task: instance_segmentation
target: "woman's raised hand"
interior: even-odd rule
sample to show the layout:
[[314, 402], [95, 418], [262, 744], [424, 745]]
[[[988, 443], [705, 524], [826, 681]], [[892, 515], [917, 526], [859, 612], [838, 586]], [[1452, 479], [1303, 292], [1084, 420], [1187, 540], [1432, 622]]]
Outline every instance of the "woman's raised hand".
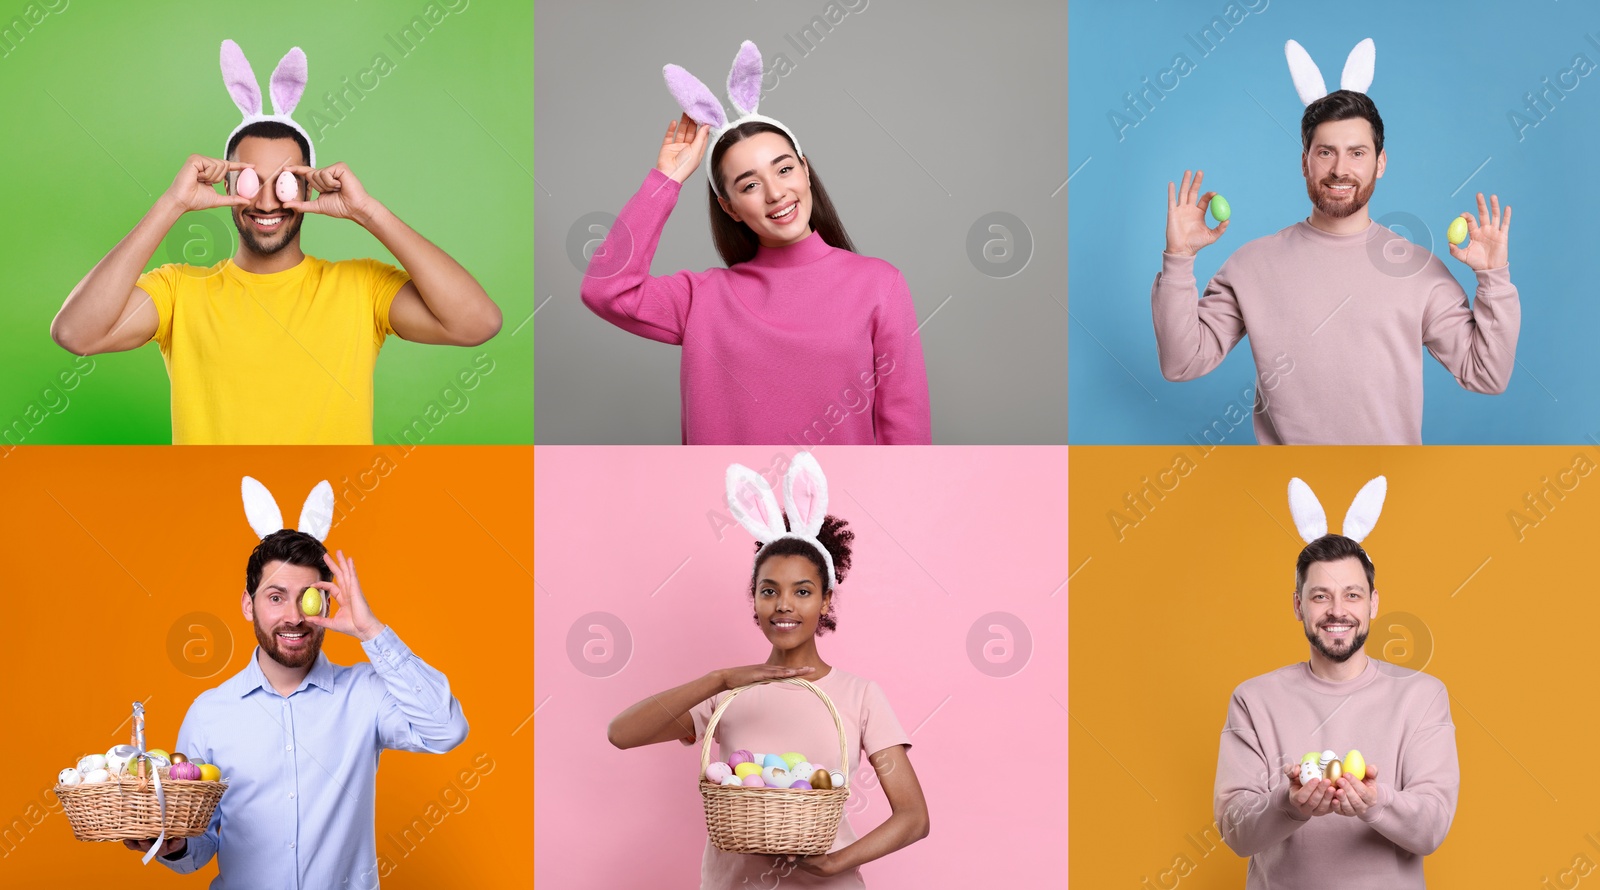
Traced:
[[669, 124], [664, 137], [657, 162], [657, 170], [680, 184], [684, 183], [699, 166], [703, 158], [710, 129], [708, 125], [698, 125], [685, 113], [680, 119]]

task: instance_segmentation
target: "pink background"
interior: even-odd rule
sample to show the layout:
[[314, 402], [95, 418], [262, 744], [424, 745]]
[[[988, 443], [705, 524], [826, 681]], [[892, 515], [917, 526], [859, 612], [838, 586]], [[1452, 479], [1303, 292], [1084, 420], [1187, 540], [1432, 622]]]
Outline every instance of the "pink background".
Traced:
[[[818, 639], [825, 661], [880, 683], [913, 743], [910, 756], [930, 805], [931, 836], [862, 868], [869, 887], [1065, 886], [1067, 819], [1066, 457], [1064, 448], [946, 448], [820, 448], [814, 452], [830, 482], [830, 512], [847, 519], [856, 534], [854, 564], [836, 603], [840, 630]], [[752, 447], [542, 448], [536, 454], [536, 675], [535, 757], [536, 881], [564, 888], [695, 887], [706, 836], [697, 783], [699, 749], [674, 742], [619, 752], [604, 737], [610, 718], [640, 699], [722, 667], [763, 662], [771, 648], [751, 619], [746, 590], [754, 550], [750, 535], [727, 517], [722, 481], [729, 462], [766, 472], [793, 449]], [[1001, 668], [1023, 667], [1007, 678], [986, 675], [969, 659], [968, 631], [980, 616], [996, 611], [1013, 614], [1032, 636], [1032, 650], [1024, 663], [1019, 646]], [[632, 644], [593, 642], [585, 666], [602, 678], [582, 672], [569, 654], [569, 633], [581, 615], [607, 612], [626, 628]], [[888, 817], [888, 804], [864, 762], [846, 815], [861, 836]], [[577, 639], [596, 640], [586, 621]]]

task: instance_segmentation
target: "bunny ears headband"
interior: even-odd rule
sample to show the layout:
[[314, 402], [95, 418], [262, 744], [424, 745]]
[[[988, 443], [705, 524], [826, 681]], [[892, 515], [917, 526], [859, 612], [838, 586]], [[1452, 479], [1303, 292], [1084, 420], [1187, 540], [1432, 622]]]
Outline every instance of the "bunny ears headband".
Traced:
[[[1308, 105], [1329, 94], [1321, 72], [1304, 48], [1292, 39], [1286, 42], [1285, 51], [1290, 72], [1298, 94], [1303, 104]], [[1370, 87], [1374, 76], [1375, 56], [1375, 44], [1370, 37], [1359, 42], [1350, 52], [1341, 76], [1340, 89], [1363, 93]]]
[[730, 465], [726, 475], [726, 493], [728, 506], [735, 519], [763, 545], [754, 562], [758, 566], [767, 545], [784, 538], [806, 542], [817, 550], [826, 566], [825, 591], [831, 591], [836, 584], [836, 574], [831, 554], [817, 538], [827, 514], [828, 502], [827, 482], [814, 456], [807, 452], [799, 452], [792, 460], [782, 482], [784, 502], [791, 527], [787, 528], [772, 488], [761, 475], [741, 464]]
[[[244, 476], [242, 480], [242, 499], [248, 521], [259, 538], [264, 538], [286, 528], [277, 503], [266, 487], [252, 477]], [[323, 542], [330, 530], [334, 511], [334, 497], [330, 484], [324, 479], [312, 489], [303, 506], [297, 529]]]
[[[1359, 543], [1371, 532], [1381, 512], [1387, 489], [1386, 477], [1378, 476], [1365, 484], [1355, 497], [1345, 516], [1342, 535]], [[1303, 540], [1308, 544], [1328, 534], [1327, 518], [1322, 506], [1309, 486], [1299, 478], [1291, 478], [1288, 487], [1288, 497], [1292, 516]]]
[[674, 64], [667, 64], [663, 70], [666, 85], [685, 113], [698, 124], [708, 124], [712, 129], [704, 160], [705, 173], [719, 197], [725, 197], [711, 167], [712, 148], [724, 133], [744, 123], [758, 121], [775, 126], [787, 136], [800, 156], [805, 157], [800, 144], [788, 127], [776, 120], [757, 113], [762, 84], [763, 62], [759, 51], [753, 42], [747, 40], [742, 43], [729, 74], [727, 85], [728, 96], [741, 117], [729, 123], [721, 103], [706, 85], [683, 68]]
[[228, 38], [221, 45], [221, 70], [225, 86], [244, 117], [228, 136], [229, 144], [240, 130], [254, 123], [265, 121], [275, 121], [289, 126], [305, 138], [309, 151], [308, 166], [316, 167], [314, 146], [308, 132], [290, 117], [302, 96], [308, 80], [307, 55], [298, 47], [294, 47], [279, 61], [270, 78], [270, 94], [273, 114], [262, 114], [262, 98], [255, 73], [237, 43]]

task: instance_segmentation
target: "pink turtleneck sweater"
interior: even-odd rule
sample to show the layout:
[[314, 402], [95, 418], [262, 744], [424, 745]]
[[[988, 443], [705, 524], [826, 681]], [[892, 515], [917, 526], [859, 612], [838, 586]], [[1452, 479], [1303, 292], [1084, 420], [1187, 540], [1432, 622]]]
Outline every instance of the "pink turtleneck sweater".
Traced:
[[590, 262], [581, 290], [583, 301], [602, 318], [634, 334], [681, 347], [682, 441], [686, 444], [931, 444], [929, 395], [915, 308], [904, 277], [890, 263], [830, 247], [815, 233], [795, 245], [759, 249], [754, 259], [731, 267], [653, 277], [649, 269], [667, 218], [678, 200], [681, 185], [652, 169]]
[[1520, 303], [1507, 266], [1477, 272], [1476, 302], [1472, 304], [1438, 257], [1374, 222], [1363, 233], [1337, 236], [1302, 222], [1243, 245], [1223, 263], [1198, 301], [1193, 259], [1163, 252], [1163, 268], [1152, 288], [1152, 312], [1162, 374], [1170, 381], [1192, 380], [1213, 370], [1245, 335], [1250, 336], [1257, 372], [1254, 429], [1260, 444], [1421, 444], [1423, 397], [1422, 350], [1424, 346], [1468, 390], [1485, 393], [1503, 393], [1512, 373], [1520, 324]]
[[[1441, 845], [1453, 819], [1461, 780], [1446, 686], [1432, 676], [1371, 659], [1363, 673], [1350, 681], [1334, 682], [1316, 677], [1303, 662], [1246, 681], [1235, 688], [1220, 742], [1213, 811], [1224, 841], [1239, 855], [1250, 857], [1246, 890], [1290, 890], [1336, 886], [1350, 890], [1407, 890], [1424, 887], [1423, 857]], [[1378, 803], [1359, 818], [1332, 813], [1303, 819], [1291, 808], [1285, 764], [1298, 764], [1306, 753], [1333, 749], [1342, 760], [1352, 748], [1377, 769]]]

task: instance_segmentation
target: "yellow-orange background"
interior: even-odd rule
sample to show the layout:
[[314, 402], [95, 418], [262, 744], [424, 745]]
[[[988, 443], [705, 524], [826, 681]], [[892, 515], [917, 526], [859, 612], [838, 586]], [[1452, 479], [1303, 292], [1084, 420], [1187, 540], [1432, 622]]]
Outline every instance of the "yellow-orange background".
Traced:
[[[1073, 767], [1069, 872], [1074, 887], [1239, 888], [1248, 864], [1222, 844], [1213, 826], [1212, 795], [1219, 737], [1232, 688], [1246, 679], [1307, 658], [1308, 645], [1292, 613], [1293, 567], [1301, 545], [1285, 499], [1288, 479], [1300, 475], [1316, 492], [1337, 532], [1352, 498], [1369, 477], [1387, 475], [1388, 496], [1381, 518], [1365, 544], [1376, 565], [1380, 612], [1367, 643], [1368, 655], [1426, 670], [1448, 685], [1462, 772], [1459, 806], [1448, 838], [1424, 863], [1430, 887], [1572, 886], [1574, 861], [1600, 862], [1600, 771], [1590, 766], [1597, 733], [1595, 544], [1600, 534], [1600, 452], [1593, 448], [1094, 448], [1070, 450], [1070, 739]], [[1169, 489], [1140, 518], [1123, 500], [1147, 479]], [[1525, 503], [1547, 480], [1569, 490], [1540, 519]], [[1508, 516], [1515, 510], [1538, 523], [1517, 532]], [[1113, 511], [1138, 524], [1114, 531]]]
[[[132, 701], [146, 700], [148, 745], [170, 749], [191, 700], [241, 670], [256, 647], [251, 626], [239, 610], [245, 563], [256, 541], [241, 510], [240, 476], [253, 475], [270, 489], [291, 526], [313, 484], [328, 478], [339, 505], [327, 545], [354, 557], [369, 606], [422, 658], [445, 673], [471, 727], [467, 740], [444, 756], [388, 751], [382, 757], [375, 820], [384, 888], [531, 887], [533, 700], [533, 448], [93, 448], [16, 449], [0, 461], [5, 640], [0, 645], [0, 764], [0, 886], [11, 888], [205, 886], [216, 867], [182, 879], [117, 844], [77, 842], [51, 791], [56, 773], [83, 754], [126, 741]], [[336, 664], [358, 664], [366, 659], [355, 639], [329, 632], [323, 650]], [[397, 840], [420, 819], [409, 842]]]

